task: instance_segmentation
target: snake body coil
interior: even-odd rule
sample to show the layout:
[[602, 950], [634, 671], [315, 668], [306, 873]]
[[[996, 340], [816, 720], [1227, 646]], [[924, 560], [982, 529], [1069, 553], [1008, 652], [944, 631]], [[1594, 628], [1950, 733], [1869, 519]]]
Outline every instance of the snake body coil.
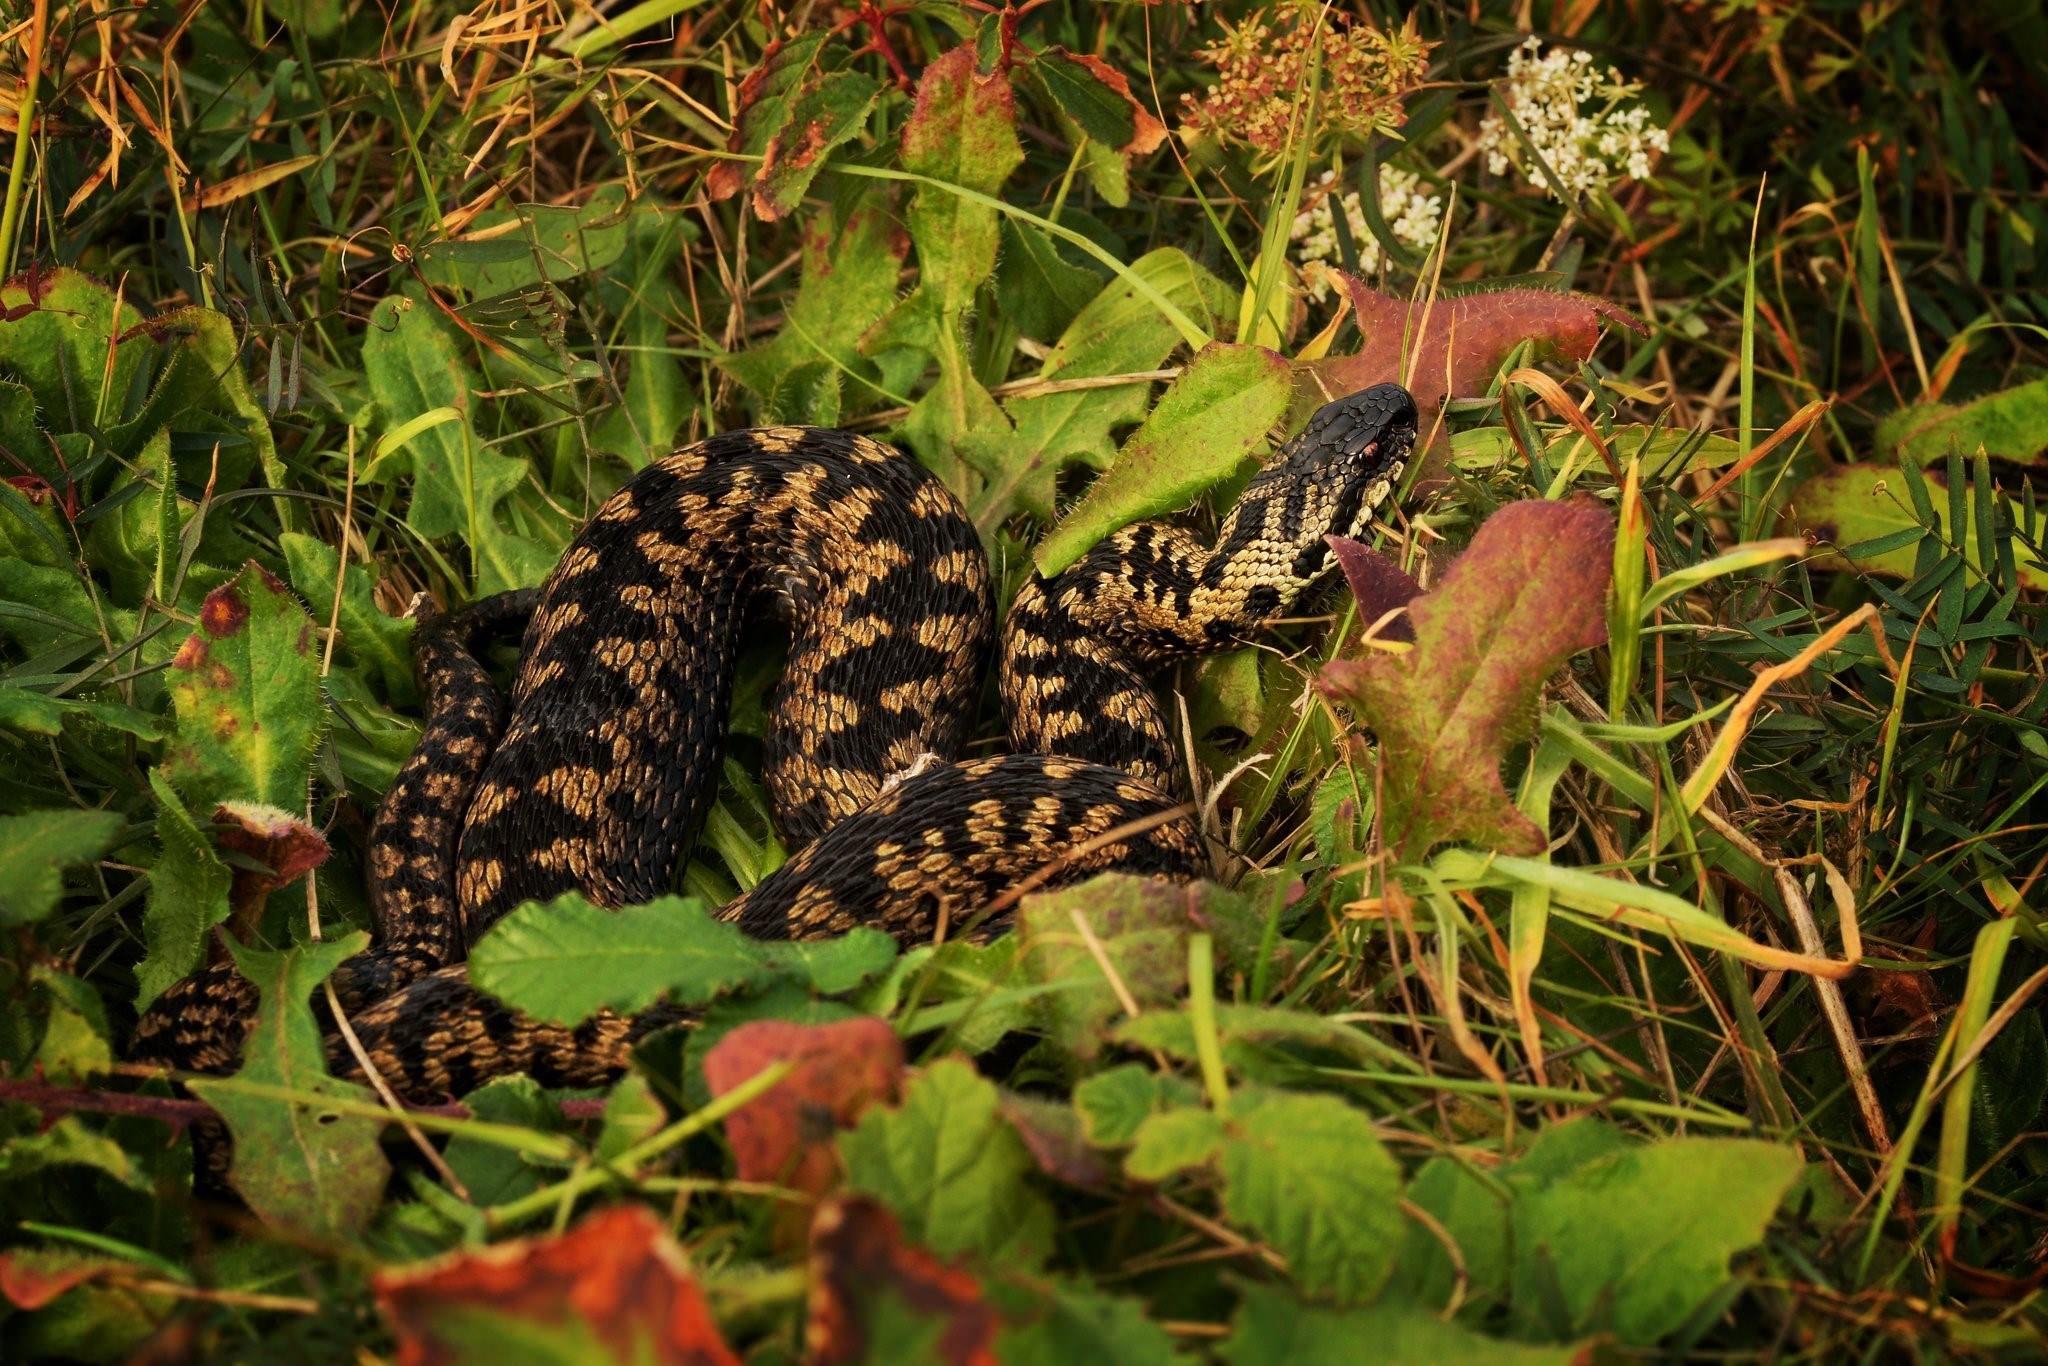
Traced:
[[[867, 438], [828, 429], [770, 428], [717, 435], [642, 470], [600, 509], [539, 592], [511, 595], [420, 625], [415, 649], [429, 704], [422, 740], [387, 794], [372, 831], [368, 876], [378, 944], [340, 967], [333, 984], [371, 1066], [400, 1094], [419, 1101], [459, 1094], [488, 1077], [523, 1070], [545, 1085], [593, 1085], [617, 1074], [633, 1041], [675, 1012], [599, 1016], [572, 1030], [530, 1020], [475, 991], [459, 963], [467, 945], [514, 905], [575, 889], [603, 906], [636, 905], [668, 890], [715, 790], [742, 618], [751, 600], [766, 595], [790, 622], [789, 662], [769, 711], [763, 775], [777, 822], [796, 854], [719, 914], [757, 937], [815, 937], [873, 924], [910, 943], [966, 921], [1022, 878], [1053, 868], [1062, 882], [1111, 868], [1185, 878], [1200, 868], [1195, 827], [1178, 813], [1176, 751], [1147, 677], [1170, 658], [1229, 646], [1299, 602], [1332, 568], [1325, 534], [1359, 534], [1399, 481], [1415, 437], [1415, 408], [1405, 390], [1387, 384], [1328, 404], [1246, 490], [1210, 547], [1164, 522], [1125, 527], [1050, 581], [1034, 574], [1019, 590], [1004, 632], [998, 681], [1015, 755], [958, 762], [994, 627], [988, 568], [977, 535], [954, 496], [912, 460]], [[213, 966], [165, 992], [138, 1023], [131, 1058], [203, 1072], [232, 1067], [253, 1016], [255, 990], [227, 966]], [[474, 656], [473, 640], [529, 617], [508, 707]], [[329, 1048], [337, 1075], [360, 1070], [351, 1049]]]

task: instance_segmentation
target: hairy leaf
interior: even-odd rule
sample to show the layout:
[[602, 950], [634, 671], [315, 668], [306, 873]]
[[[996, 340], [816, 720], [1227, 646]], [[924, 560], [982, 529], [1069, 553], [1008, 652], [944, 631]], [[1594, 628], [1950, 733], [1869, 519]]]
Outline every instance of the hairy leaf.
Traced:
[[[244, 1062], [231, 1080], [195, 1079], [190, 1088], [218, 1112], [234, 1137], [234, 1153], [229, 1179], [237, 1192], [264, 1220], [315, 1238], [337, 1238], [362, 1227], [375, 1212], [389, 1169], [378, 1144], [379, 1120], [323, 1107], [323, 1098], [375, 1099], [368, 1089], [327, 1076], [320, 1032], [308, 1003], [309, 994], [344, 960], [366, 947], [368, 935], [359, 931], [345, 938], [274, 953], [229, 942], [239, 970], [259, 987], [262, 1003], [244, 1050]], [[234, 1084], [250, 1084], [292, 1095], [254, 1094]]]
[[207, 595], [199, 617], [199, 629], [187, 638], [170, 664], [170, 690], [177, 732], [166, 752], [164, 770], [193, 809], [206, 810], [222, 800], [245, 800], [293, 810], [304, 807], [311, 760], [325, 723], [313, 624], [295, 597], [278, 579], [252, 561], [235, 579]]
[[1611, 565], [1612, 518], [1598, 504], [1527, 501], [1506, 506], [1487, 521], [1438, 586], [1408, 605], [1415, 646], [1401, 657], [1379, 653], [1326, 666], [1322, 685], [1330, 695], [1355, 707], [1379, 737], [1384, 839], [1401, 859], [1419, 858], [1440, 841], [1465, 841], [1520, 854], [1541, 849], [1546, 836], [1516, 810], [1501, 783], [1500, 768], [1506, 749], [1532, 732], [1540, 688], [1568, 656], [1605, 641], [1605, 596]]
[[[1078, 1057], [1091, 1058], [1101, 1046], [1104, 1027], [1122, 1014], [1125, 995], [1142, 1009], [1172, 1003], [1187, 987], [1187, 935], [1198, 926], [1188, 890], [1147, 879], [1107, 874], [1077, 886], [1026, 897], [1017, 914], [1021, 967], [1027, 980], [1061, 987], [1041, 1002], [1047, 1035]], [[1121, 996], [1096, 957], [1098, 950], [1124, 991]]]
[[[440, 1362], [495, 1360], [603, 1360], [659, 1363], [663, 1366], [738, 1366], [679, 1247], [657, 1215], [641, 1205], [622, 1204], [590, 1213], [565, 1233], [506, 1242], [415, 1267], [377, 1271], [372, 1282], [378, 1304], [399, 1342], [398, 1360], [406, 1366]], [[504, 1353], [521, 1339], [517, 1329], [535, 1330], [541, 1342], [581, 1345], [573, 1356]]]
[[[117, 302], [115, 291], [91, 276], [68, 268], [44, 269], [40, 265], [0, 283], [0, 368], [33, 392], [39, 425], [49, 432], [83, 432], [119, 416], [98, 408], [103, 383], [116, 402], [126, 395], [150, 353], [151, 339], [136, 330], [144, 319], [131, 303]], [[32, 445], [26, 454], [38, 463], [48, 455]]]
[[230, 915], [231, 874], [158, 765], [147, 775], [157, 809], [156, 831], [162, 849], [149, 871], [148, 897], [143, 918], [144, 959], [136, 971], [138, 1009], [144, 1009], [165, 989], [197, 969], [204, 962], [207, 934]]
[[[1674, 1138], [1600, 1157], [1558, 1178], [1526, 1183], [1513, 1209], [1516, 1320], [1526, 1329], [1612, 1332], [1630, 1347], [1651, 1347], [1682, 1324], [1728, 1280], [1730, 1256], [1759, 1242], [1770, 1219], [1803, 1166], [1797, 1152], [1785, 1145], [1746, 1139]], [[1543, 1307], [1554, 1287], [1571, 1322], [1561, 1325], [1547, 1323]]]
[[1135, 521], [1178, 508], [1237, 471], [1286, 411], [1290, 390], [1286, 358], [1260, 347], [1212, 343], [1200, 352], [1123, 447], [1114, 464], [1090, 488], [1082, 500], [1041, 542], [1034, 559], [1041, 574], [1055, 575], [1104, 536]]
[[2038, 379], [1961, 404], [1935, 403], [1909, 406], [1887, 417], [1876, 432], [1880, 445], [1926, 466], [1940, 460], [1953, 450], [1969, 458], [1981, 448], [1991, 457], [2034, 466], [2048, 460], [2048, 379]]
[[872, 1108], [839, 1140], [848, 1189], [873, 1195], [897, 1215], [909, 1237], [943, 1255], [973, 1253], [991, 1261], [1035, 1263], [1051, 1245], [1051, 1211], [1024, 1181], [1031, 1161], [1015, 1131], [999, 1117], [997, 1089], [961, 1059], [944, 1059], [924, 1071], [905, 1088], [900, 1108]]
[[[389, 617], [374, 604], [372, 574], [363, 565], [350, 564], [344, 577], [338, 621], [343, 659], [351, 659], [377, 679], [385, 697], [400, 706], [417, 700], [410, 641], [414, 624], [410, 618]], [[333, 547], [309, 535], [288, 532], [279, 537], [292, 587], [309, 603], [315, 620], [324, 624], [334, 606], [338, 553]]]

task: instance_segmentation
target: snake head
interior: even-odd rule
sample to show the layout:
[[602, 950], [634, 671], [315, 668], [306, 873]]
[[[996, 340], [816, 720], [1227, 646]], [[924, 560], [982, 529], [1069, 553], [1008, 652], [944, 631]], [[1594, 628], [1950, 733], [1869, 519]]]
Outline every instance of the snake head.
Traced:
[[1222, 558], [1265, 563], [1303, 588], [1322, 577], [1332, 565], [1325, 536], [1361, 536], [1398, 488], [1417, 439], [1417, 410], [1412, 395], [1399, 384], [1383, 383], [1329, 402], [1317, 410], [1300, 433], [1252, 481], [1224, 525], [1219, 548]]

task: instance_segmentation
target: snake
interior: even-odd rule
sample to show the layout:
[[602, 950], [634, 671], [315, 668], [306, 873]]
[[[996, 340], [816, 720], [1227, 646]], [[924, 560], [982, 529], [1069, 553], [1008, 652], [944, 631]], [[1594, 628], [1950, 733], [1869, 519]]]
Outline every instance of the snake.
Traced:
[[[1210, 539], [1168, 520], [1136, 521], [1105, 536], [1058, 573], [1026, 575], [997, 634], [989, 556], [958, 496], [911, 456], [865, 435], [825, 427], [765, 427], [719, 433], [647, 465], [600, 505], [543, 584], [444, 615], [421, 603], [413, 650], [425, 700], [421, 737], [384, 795], [369, 833], [365, 875], [375, 935], [328, 979], [353, 1039], [326, 1020], [330, 1072], [360, 1080], [369, 1068], [401, 1098], [423, 1103], [457, 1097], [489, 1078], [522, 1071], [544, 1086], [598, 1086], [618, 1077], [639, 1039], [682, 1014], [667, 1004], [564, 1026], [532, 1018], [486, 995], [467, 978], [466, 952], [512, 908], [574, 892], [607, 909], [641, 905], [672, 890], [718, 787], [744, 627], [763, 606], [788, 622], [787, 660], [766, 711], [761, 782], [791, 857], [715, 913], [756, 938], [808, 940], [873, 925], [912, 945], [967, 926], [1027, 878], [1051, 887], [1111, 870], [1182, 880], [1201, 875], [1206, 855], [1155, 677], [1174, 661], [1251, 641], [1266, 623], [1292, 614], [1333, 577], [1332, 536], [1361, 536], [1394, 499], [1416, 442], [1416, 406], [1405, 388], [1385, 383], [1328, 402], [1251, 478]], [[260, 1003], [256, 986], [223, 961], [166, 989], [137, 1020], [129, 1060], [187, 1072], [226, 1073], [237, 1065]], [[964, 758], [991, 651], [1010, 753]], [[509, 693], [481, 662], [486, 642], [523, 633]]]

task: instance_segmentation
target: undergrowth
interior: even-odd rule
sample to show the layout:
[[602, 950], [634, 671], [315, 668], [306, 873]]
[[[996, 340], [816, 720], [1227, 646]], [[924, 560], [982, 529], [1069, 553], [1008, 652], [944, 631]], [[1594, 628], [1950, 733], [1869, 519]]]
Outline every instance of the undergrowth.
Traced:
[[[2044, 21], [2027, 5], [1338, 6], [650, 3], [600, 14], [542, 4], [36, 4], [1, 34], [0, 541], [0, 1341], [10, 1359], [726, 1359], [1309, 1360], [2028, 1356], [2043, 1349], [2048, 817], [2048, 551], [2036, 476], [2048, 444]], [[1175, 513], [1202, 527], [1322, 398], [1392, 378], [1422, 399], [1429, 453], [1319, 612], [1161, 680], [1185, 734], [1215, 878], [1185, 890], [1113, 879], [1013, 898], [1014, 930], [988, 942], [903, 947], [870, 930], [800, 952], [744, 941], [707, 914], [784, 859], [754, 772], [779, 646], [770, 627], [749, 636], [722, 795], [673, 898], [612, 914], [570, 900], [519, 910], [475, 950], [474, 980], [526, 1010], [565, 1021], [666, 996], [704, 1007], [700, 1026], [654, 1035], [606, 1094], [554, 1095], [514, 1077], [396, 1122], [375, 1093], [324, 1077], [310, 1000], [369, 925], [361, 875], [369, 814], [419, 732], [407, 609], [538, 583], [579, 525], [635, 468], [706, 433], [764, 421], [843, 425], [896, 440], [963, 497], [1008, 594], [1133, 519]], [[210, 1081], [145, 1075], [119, 1061], [139, 1007], [229, 945], [266, 1000], [243, 1071]], [[215, 1110], [236, 1133], [235, 1208], [193, 1201], [186, 1123]]]

